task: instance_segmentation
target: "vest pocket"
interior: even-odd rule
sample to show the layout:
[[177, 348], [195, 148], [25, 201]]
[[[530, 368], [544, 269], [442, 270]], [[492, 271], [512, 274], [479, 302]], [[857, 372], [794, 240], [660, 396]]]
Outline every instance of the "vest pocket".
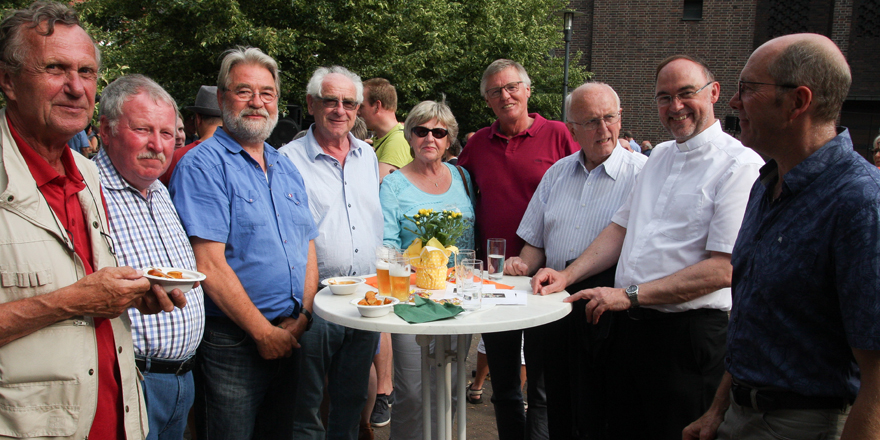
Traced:
[[54, 324], [32, 334], [12, 342], [0, 348], [0, 435], [16, 438], [54, 436], [69, 436], [76, 433], [83, 404], [93, 405], [86, 381], [93, 382], [91, 387], [97, 387], [96, 363], [92, 364], [90, 353], [94, 353], [94, 341], [89, 347], [90, 322], [80, 319], [71, 319]]

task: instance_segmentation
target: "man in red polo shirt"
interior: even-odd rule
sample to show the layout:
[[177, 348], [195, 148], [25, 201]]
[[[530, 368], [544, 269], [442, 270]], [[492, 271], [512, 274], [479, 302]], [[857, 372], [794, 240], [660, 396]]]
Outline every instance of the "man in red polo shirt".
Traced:
[[145, 411], [138, 391], [127, 309], [134, 306], [146, 314], [184, 306], [183, 294], [168, 295], [159, 286], [152, 289], [140, 270], [116, 265], [96, 168], [89, 160], [70, 151], [65, 142], [87, 125], [93, 113], [99, 63], [97, 47], [81, 26], [74, 11], [60, 4], [37, 2], [27, 9], [14, 11], [0, 24], [0, 87], [8, 106], [0, 111], [0, 298], [0, 432], [0, 436], [40, 438], [142, 439], [146, 433]]
[[[506, 257], [518, 256], [525, 242], [515, 233], [528, 205], [544, 174], [557, 160], [579, 151], [580, 147], [572, 138], [564, 123], [549, 121], [538, 114], [528, 112], [528, 100], [531, 95], [531, 81], [525, 69], [517, 62], [500, 58], [489, 65], [482, 77], [480, 92], [498, 119], [490, 126], [479, 130], [468, 142], [459, 157], [458, 164], [470, 172], [481, 194], [475, 207], [478, 229], [478, 243], [485, 244], [488, 238], [506, 238]], [[493, 398], [500, 440], [525, 438], [526, 420], [520, 384], [520, 357], [521, 331], [483, 334], [493, 385]], [[547, 438], [547, 409], [543, 390], [537, 388], [543, 374], [541, 359], [531, 356], [528, 348], [530, 336], [539, 336], [526, 331], [526, 362], [528, 366], [529, 426], [530, 438]]]

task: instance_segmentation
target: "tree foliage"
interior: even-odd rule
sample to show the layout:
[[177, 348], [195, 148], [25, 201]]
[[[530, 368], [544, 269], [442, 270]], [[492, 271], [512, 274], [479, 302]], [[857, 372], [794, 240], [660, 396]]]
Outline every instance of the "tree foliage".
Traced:
[[[562, 54], [561, 18], [552, 13], [568, 6], [565, 0], [263, 0], [258, 2], [231, 0], [86, 0], [76, 5], [86, 26], [102, 47], [104, 69], [99, 87], [126, 73], [144, 73], [163, 85], [182, 105], [192, 104], [200, 84], [215, 84], [221, 53], [234, 45], [256, 46], [277, 60], [282, 71], [282, 100], [289, 104], [304, 104], [305, 86], [315, 67], [342, 64], [365, 79], [377, 76], [388, 78], [397, 88], [399, 97], [398, 115], [402, 116], [419, 101], [445, 96], [464, 133], [487, 125], [495, 118], [479, 94], [479, 81], [486, 66], [497, 58], [509, 58], [521, 62], [530, 74], [533, 90], [530, 109], [552, 119], [560, 117], [563, 59], [553, 53]], [[577, 65], [579, 54], [572, 55], [570, 84], [578, 85], [590, 75]], [[20, 7], [27, 3], [16, 0], [7, 5]]]

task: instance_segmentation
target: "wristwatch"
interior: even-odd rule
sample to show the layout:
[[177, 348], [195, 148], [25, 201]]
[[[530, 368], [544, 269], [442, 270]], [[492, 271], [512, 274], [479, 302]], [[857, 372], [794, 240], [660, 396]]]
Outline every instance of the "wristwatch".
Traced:
[[302, 309], [300, 313], [306, 316], [307, 320], [307, 325], [305, 329], [305, 331], [309, 331], [312, 326], [313, 322], [313, 316], [311, 312], [305, 309]]
[[625, 291], [627, 296], [631, 302], [631, 308], [639, 308], [638, 292], [639, 294], [639, 285], [631, 285], [625, 289]]

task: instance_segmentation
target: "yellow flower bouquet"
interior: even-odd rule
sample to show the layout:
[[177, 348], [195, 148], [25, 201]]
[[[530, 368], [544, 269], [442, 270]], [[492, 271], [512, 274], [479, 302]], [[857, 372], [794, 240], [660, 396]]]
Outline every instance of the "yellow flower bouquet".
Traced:
[[460, 212], [451, 210], [435, 211], [431, 209], [422, 209], [412, 217], [404, 215], [404, 218], [412, 222], [416, 229], [404, 228], [417, 236], [406, 250], [405, 254], [416, 269], [416, 286], [425, 289], [446, 289], [447, 267], [450, 255], [459, 250], [454, 244], [464, 232], [468, 225]]

